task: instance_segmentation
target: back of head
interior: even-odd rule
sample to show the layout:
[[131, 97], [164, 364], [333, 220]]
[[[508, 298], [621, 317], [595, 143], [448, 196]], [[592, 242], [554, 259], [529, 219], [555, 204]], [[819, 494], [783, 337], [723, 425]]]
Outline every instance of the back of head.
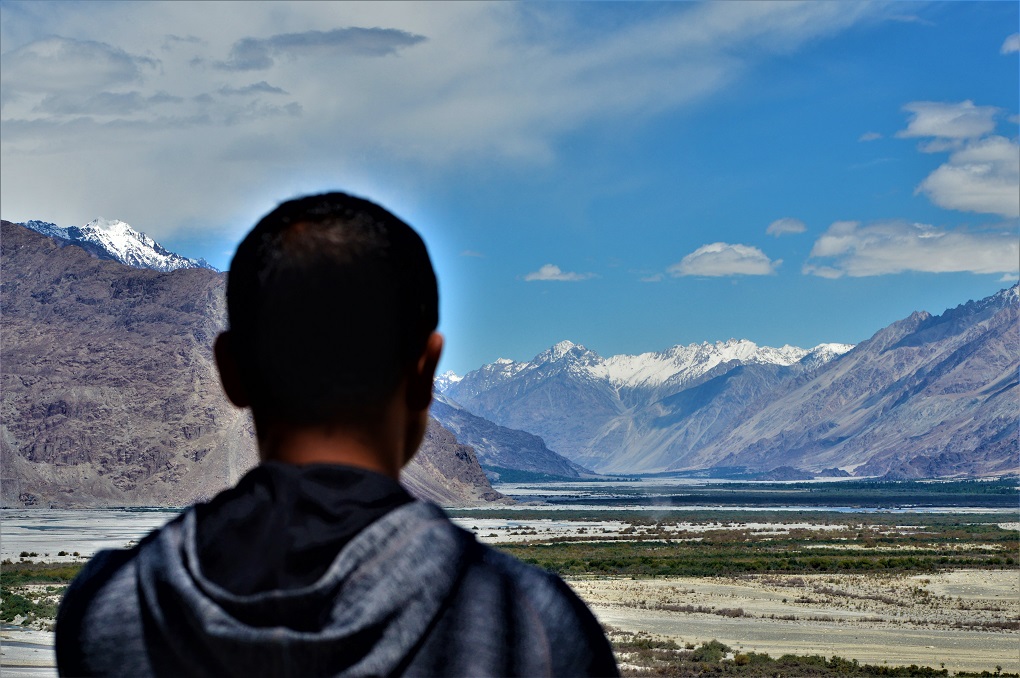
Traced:
[[263, 218], [239, 245], [228, 274], [227, 299], [232, 351], [258, 426], [261, 421], [280, 421], [297, 426], [350, 422], [390, 397], [408, 366], [416, 360], [438, 322], [438, 297], [436, 280], [425, 245], [414, 229], [376, 204], [341, 193], [329, 193], [287, 201]]

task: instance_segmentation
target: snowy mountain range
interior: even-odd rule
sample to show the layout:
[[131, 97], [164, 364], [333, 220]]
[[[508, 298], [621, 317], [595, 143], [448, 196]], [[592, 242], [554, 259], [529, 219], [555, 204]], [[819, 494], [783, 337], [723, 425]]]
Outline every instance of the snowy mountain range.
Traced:
[[161, 271], [169, 271], [186, 268], [201, 268], [217, 270], [204, 259], [191, 259], [170, 251], [145, 234], [134, 229], [123, 221], [98, 218], [82, 226], [61, 227], [52, 223], [35, 220], [26, 221], [21, 225], [44, 235], [77, 245], [102, 259], [111, 259], [133, 267]]
[[922, 311], [880, 330], [860, 345], [823, 344], [810, 349], [760, 347], [746, 340], [676, 346], [661, 352], [604, 358], [581, 345], [562, 341], [528, 361], [498, 360], [460, 377], [449, 373], [437, 383], [445, 398], [469, 412], [501, 426], [540, 435], [550, 450], [599, 473], [632, 473], [737, 468], [760, 474], [788, 467], [809, 475], [837, 469], [858, 475], [897, 478], [992, 475], [1017, 472], [1020, 455], [1016, 401], [1020, 361], [1016, 349], [1020, 293], [1015, 286], [981, 300], [968, 302], [937, 317]]
[[639, 390], [644, 396], [651, 392], [682, 390], [721, 366], [751, 365], [755, 364], [789, 366], [802, 362], [813, 367], [820, 366], [854, 348], [850, 344], [825, 343], [809, 349], [786, 345], [780, 348], [760, 346], [749, 340], [730, 339], [724, 342], [677, 345], [662, 352], [650, 352], [637, 355], [618, 355], [605, 358], [582, 345], [566, 340], [558, 343], [526, 362], [518, 362], [503, 358], [461, 377], [450, 371], [442, 375], [436, 381], [436, 390], [454, 397], [474, 397], [510, 380], [526, 379], [530, 374], [547, 374], [550, 370], [568, 374], [579, 379], [600, 383], [625, 394]]
[[[752, 341], [732, 339], [724, 342], [678, 345], [664, 351], [605, 358], [582, 345], [564, 340], [524, 363], [503, 358], [460, 377], [447, 373], [437, 381], [437, 390], [472, 413], [508, 428], [523, 430], [542, 437], [550, 449], [580, 465], [597, 471], [626, 472], [663, 469], [677, 459], [671, 447], [662, 448], [663, 432], [643, 424], [645, 419], [663, 414], [661, 401], [741, 366], [761, 366], [766, 374], [791, 375], [826, 363], [853, 349], [852, 345], [823, 344], [809, 350], [791, 346], [778, 348], [759, 346]], [[645, 440], [647, 434], [658, 440]]]

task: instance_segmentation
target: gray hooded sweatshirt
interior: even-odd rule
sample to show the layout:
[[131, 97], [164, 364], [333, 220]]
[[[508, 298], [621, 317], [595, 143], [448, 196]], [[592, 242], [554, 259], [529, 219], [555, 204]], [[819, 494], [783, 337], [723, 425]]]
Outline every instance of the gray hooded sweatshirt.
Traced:
[[194, 507], [129, 551], [103, 551], [90, 562], [67, 591], [57, 622], [57, 658], [61, 675], [190, 676], [569, 676], [618, 675], [606, 637], [586, 607], [557, 576], [527, 565], [477, 542], [472, 534], [453, 525], [438, 506], [416, 501], [397, 507], [358, 533], [339, 553], [323, 575], [308, 586], [235, 595], [203, 576], [196, 549], [196, 515]]

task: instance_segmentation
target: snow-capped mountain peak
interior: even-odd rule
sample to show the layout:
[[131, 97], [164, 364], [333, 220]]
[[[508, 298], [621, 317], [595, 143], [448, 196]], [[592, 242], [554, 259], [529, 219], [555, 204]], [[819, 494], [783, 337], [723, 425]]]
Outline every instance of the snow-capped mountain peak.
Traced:
[[203, 259], [193, 259], [171, 252], [147, 235], [136, 230], [124, 221], [98, 218], [82, 226], [61, 227], [51, 223], [33, 220], [21, 224], [44, 235], [60, 238], [85, 247], [91, 251], [133, 267], [165, 271], [187, 268], [202, 268], [216, 270]]
[[592, 366], [604, 361], [598, 354], [582, 345], [574, 343], [568, 340], [564, 340], [544, 351], [534, 358], [530, 364], [536, 366], [544, 364], [565, 362]]
[[462, 380], [462, 377], [450, 370], [449, 370], [437, 376], [434, 381], [434, 390], [440, 394], [444, 392], [453, 384], [455, 384]]
[[852, 350], [855, 346], [851, 344], [833, 343], [822, 343], [811, 349], [800, 361], [801, 365], [809, 369], [815, 369], [835, 359]]

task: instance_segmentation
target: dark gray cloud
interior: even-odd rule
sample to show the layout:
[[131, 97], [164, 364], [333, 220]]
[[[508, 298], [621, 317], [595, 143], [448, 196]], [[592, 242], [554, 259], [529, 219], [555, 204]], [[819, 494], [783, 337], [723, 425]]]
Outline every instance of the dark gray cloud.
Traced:
[[230, 96], [240, 96], [258, 94], [279, 94], [284, 95], [289, 93], [286, 90], [269, 84], [265, 80], [242, 87], [238, 88], [223, 86], [218, 91], [221, 95]]
[[227, 61], [217, 63], [216, 67], [228, 70], [265, 70], [273, 65], [277, 57], [284, 56], [294, 57], [309, 54], [327, 52], [344, 55], [377, 57], [393, 54], [400, 48], [412, 46], [425, 41], [426, 37], [395, 29], [349, 27], [333, 29], [329, 31], [308, 31], [300, 33], [279, 34], [265, 38], [244, 38], [234, 43]]

